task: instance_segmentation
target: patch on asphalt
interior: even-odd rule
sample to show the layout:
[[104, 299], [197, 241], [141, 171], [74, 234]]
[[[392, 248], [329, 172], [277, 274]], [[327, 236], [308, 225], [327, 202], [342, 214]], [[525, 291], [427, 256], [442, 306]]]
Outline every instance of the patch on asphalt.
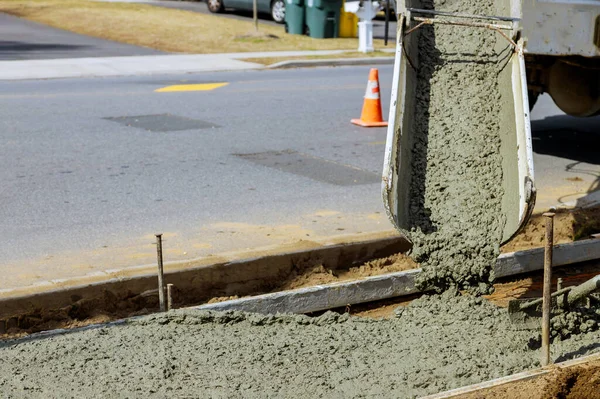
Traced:
[[342, 186], [347, 186], [376, 183], [380, 181], [380, 177], [375, 173], [358, 168], [302, 153], [291, 150], [286, 150], [282, 151], [269, 151], [260, 153], [244, 154], [232, 154], [236, 156], [260, 165], [265, 166], [289, 173], [305, 177], [322, 182]]
[[164, 132], [214, 128], [220, 127], [219, 126], [209, 122], [168, 114], [156, 114], [154, 115], [126, 116], [116, 117], [107, 117], [103, 119], [119, 123], [123, 125], [155, 132]]

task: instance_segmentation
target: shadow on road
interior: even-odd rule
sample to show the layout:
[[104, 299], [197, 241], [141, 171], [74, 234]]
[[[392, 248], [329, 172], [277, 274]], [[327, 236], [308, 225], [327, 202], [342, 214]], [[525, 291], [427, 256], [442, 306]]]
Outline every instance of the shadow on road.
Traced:
[[533, 151], [539, 154], [550, 155], [572, 160], [596, 165], [600, 165], [600, 118], [578, 118], [565, 115], [546, 117], [545, 119], [531, 122], [532, 131]]
[[36, 43], [16, 41], [0, 41], [0, 60], [5, 59], [11, 60], [24, 58], [28, 58], [24, 53], [43, 51], [44, 52], [49, 52], [56, 51], [58, 52], [75, 51], [86, 48], [90, 48], [90, 46], [77, 45], [55, 44], [50, 43], [46, 44], [42, 43]]
[[[573, 204], [575, 208], [599, 206], [600, 202], [600, 173], [597, 167], [593, 167], [589, 165], [600, 165], [600, 118], [578, 118], [565, 115], [559, 115], [532, 122], [532, 137], [533, 151], [539, 154], [550, 155], [572, 160], [565, 168], [566, 172], [573, 172], [576, 180], [579, 175], [588, 175], [594, 179], [585, 191], [585, 195], [577, 199]], [[600, 229], [600, 220], [594, 220], [581, 214], [575, 213], [573, 225], [575, 239], [586, 238], [588, 234], [597, 233]], [[558, 198], [561, 203], [573, 195], [581, 195], [576, 192]]]

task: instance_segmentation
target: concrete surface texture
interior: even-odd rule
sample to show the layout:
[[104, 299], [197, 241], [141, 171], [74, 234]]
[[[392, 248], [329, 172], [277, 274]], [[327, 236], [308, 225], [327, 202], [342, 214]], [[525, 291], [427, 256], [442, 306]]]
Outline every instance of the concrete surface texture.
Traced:
[[114, 57], [40, 60], [28, 61], [14, 61], [0, 62], [0, 80], [52, 79], [61, 78], [132, 76], [159, 74], [178, 74], [194, 72], [243, 70], [262, 68], [264, 65], [241, 61], [221, 55], [168, 55], [166, 56], [136, 56]]
[[[120, 325], [70, 333], [51, 337], [33, 337], [23, 342], [0, 342], [0, 390], [7, 396], [50, 397], [163, 396], [260, 397], [334, 397], [347, 398], [371, 396], [381, 397], [412, 398], [511, 374], [539, 366], [539, 337], [535, 332], [515, 330], [504, 311], [480, 299], [447, 294], [441, 297], [424, 297], [398, 312], [399, 319], [380, 320], [366, 319], [330, 313], [314, 318], [306, 316], [261, 316], [235, 312], [217, 313], [184, 310], [146, 317]], [[553, 343], [552, 356], [555, 361], [562, 361], [598, 351], [599, 332], [591, 332]]]
[[[484, 294], [491, 288], [493, 265], [500, 252], [499, 248], [506, 219], [500, 210], [503, 194], [503, 179], [500, 129], [502, 102], [499, 89], [498, 76], [505, 64], [496, 49], [496, 40], [504, 40], [491, 30], [436, 25], [423, 27], [419, 33], [418, 45], [419, 63], [414, 114], [414, 143], [412, 149], [410, 195], [410, 236], [414, 244], [412, 256], [424, 268], [418, 283], [423, 288], [431, 286], [442, 291], [453, 285]], [[464, 11], [479, 15], [494, 15], [494, 1], [481, 1], [473, 4], [469, 1], [455, 1], [450, 11]], [[424, 3], [425, 8], [433, 8], [432, 1]], [[506, 51], [506, 44], [500, 51]]]
[[[248, 70], [265, 68], [262, 64], [243, 61], [244, 58], [318, 56], [332, 55], [346, 52], [343, 50], [318, 50], [314, 51], [290, 51], [268, 52], [231, 53], [213, 54], [136, 56], [85, 58], [56, 59], [21, 61], [0, 61], [0, 81], [7, 80], [50, 79], [65, 78], [100, 77], [135, 76], [165, 74], [178, 74], [221, 71]], [[331, 61], [334, 65], [336, 60]]]
[[[88, 36], [81, 35], [29, 21], [2, 13], [0, 13], [0, 61], [13, 60], [30, 60], [53, 59], [99, 57], [109, 57], [138, 55], [155, 55], [164, 53], [157, 50], [120, 43]], [[2, 71], [6, 68], [8, 64], [2, 64]]]
[[[23, 287], [45, 281], [87, 275], [156, 262], [154, 233], [163, 232], [166, 262], [201, 258], [222, 261], [232, 252], [265, 247], [291, 249], [329, 242], [336, 238], [393, 233], [382, 206], [379, 183], [386, 129], [360, 129], [348, 121], [360, 115], [369, 67], [346, 67], [269, 71], [254, 71], [143, 77], [11, 82], [0, 82], [0, 177], [2, 181], [0, 219], [4, 244], [0, 249], [0, 267], [4, 269], [3, 288]], [[599, 144], [600, 118], [579, 120], [562, 115], [547, 96], [542, 96], [532, 113], [534, 156], [539, 204], [555, 204], [561, 198], [592, 198], [600, 173]], [[156, 89], [175, 84], [200, 84], [227, 82], [228, 85], [209, 91], [155, 93]], [[151, 115], [164, 132], [153, 132], [113, 120]], [[380, 67], [380, 81], [384, 114], [388, 111], [392, 66]], [[278, 157], [307, 166], [276, 165]], [[371, 179], [356, 185], [353, 178], [355, 172]], [[187, 130], [174, 130], [183, 123], [195, 123]]]

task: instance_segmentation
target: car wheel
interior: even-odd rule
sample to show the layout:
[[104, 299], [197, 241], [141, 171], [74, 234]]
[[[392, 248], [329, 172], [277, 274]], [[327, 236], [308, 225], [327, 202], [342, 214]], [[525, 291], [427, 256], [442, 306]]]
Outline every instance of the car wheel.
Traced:
[[271, 4], [271, 15], [273, 20], [278, 23], [284, 23], [285, 19], [285, 1], [283, 0], [274, 0]]
[[214, 13], [218, 13], [223, 12], [224, 8], [223, 0], [207, 0], [207, 6], [210, 12]]

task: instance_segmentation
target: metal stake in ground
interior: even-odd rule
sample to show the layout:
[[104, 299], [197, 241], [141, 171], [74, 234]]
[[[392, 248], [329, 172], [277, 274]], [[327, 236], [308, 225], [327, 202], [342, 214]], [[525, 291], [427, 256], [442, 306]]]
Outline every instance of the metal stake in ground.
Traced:
[[546, 222], [545, 241], [544, 264], [543, 298], [542, 309], [542, 366], [546, 366], [551, 363], [550, 352], [550, 318], [551, 296], [552, 262], [553, 238], [553, 219], [556, 214], [549, 212], [543, 214]]
[[172, 297], [173, 293], [173, 289], [174, 285], [172, 284], [167, 284], [167, 310], [172, 310], [173, 308], [173, 299]]
[[166, 311], [165, 296], [164, 274], [163, 269], [162, 241], [162, 234], [156, 234], [157, 255], [158, 267], [158, 288], [160, 308], [162, 312]]

